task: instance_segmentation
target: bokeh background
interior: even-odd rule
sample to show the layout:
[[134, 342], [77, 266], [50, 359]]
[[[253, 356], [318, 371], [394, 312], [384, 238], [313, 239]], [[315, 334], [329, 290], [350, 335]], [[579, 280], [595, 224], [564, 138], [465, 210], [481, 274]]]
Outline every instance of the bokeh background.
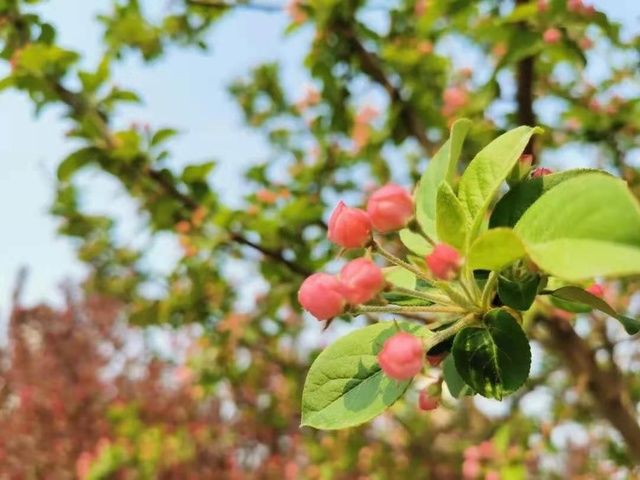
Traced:
[[[537, 163], [556, 169], [595, 165], [622, 176], [638, 190], [638, 58], [640, 5], [626, 1], [398, 1], [220, 2], [97, 0], [89, 2], [0, 0], [1, 33], [0, 154], [3, 233], [0, 240], [0, 310], [3, 370], [0, 374], [0, 478], [343, 478], [347, 479], [426, 478], [632, 478], [639, 453], [637, 347], [603, 317], [556, 313], [572, 327], [567, 339], [551, 325], [532, 325], [535, 371], [530, 383], [511, 401], [451, 400], [431, 415], [415, 411], [415, 391], [372, 425], [340, 433], [299, 429], [299, 400], [305, 371], [318, 349], [367, 319], [340, 319], [323, 332], [323, 325], [301, 313], [294, 299], [298, 284], [307, 272], [339, 269], [334, 250], [325, 240], [324, 224], [338, 197], [359, 204], [373, 187], [391, 180], [411, 188], [456, 117], [469, 116], [475, 122], [465, 159], [500, 131], [521, 123], [543, 124], [547, 132], [532, 149]], [[636, 280], [608, 284], [611, 302], [637, 312]], [[585, 358], [595, 360], [593, 370], [580, 371], [562, 351], [565, 339]], [[101, 61], [110, 68], [93, 91], [77, 74], [96, 71]], [[623, 409], [627, 416], [613, 419], [600, 398], [603, 391], [613, 392], [609, 410]], [[544, 33], [555, 27], [562, 33], [559, 43], [544, 41]], [[65, 161], [80, 149], [90, 149], [80, 162]], [[130, 95], [107, 96], [119, 89], [136, 92], [139, 102]], [[79, 55], [67, 62], [61, 52]]]

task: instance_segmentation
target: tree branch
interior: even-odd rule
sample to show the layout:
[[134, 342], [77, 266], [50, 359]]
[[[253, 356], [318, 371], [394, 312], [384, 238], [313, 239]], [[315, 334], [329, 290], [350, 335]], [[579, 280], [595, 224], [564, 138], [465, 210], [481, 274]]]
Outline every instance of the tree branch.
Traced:
[[[533, 110], [533, 87], [535, 74], [534, 69], [535, 68], [533, 55], [519, 61], [516, 68], [517, 92], [516, 90], [517, 110], [517, 121], [519, 125], [525, 125], [534, 126], [536, 122], [535, 114]], [[535, 151], [535, 136], [533, 136], [526, 147], [523, 153], [534, 155]], [[516, 0], [516, 4], [526, 4], [530, 0]], [[523, 29], [527, 28], [523, 21], [520, 25]]]
[[574, 378], [584, 381], [591, 395], [601, 414], [620, 434], [625, 441], [630, 455], [640, 462], [640, 426], [626, 387], [622, 373], [613, 360], [608, 367], [599, 365], [592, 350], [586, 341], [577, 334], [568, 321], [552, 316], [547, 317], [541, 315], [536, 320], [545, 327], [549, 335], [541, 341], [563, 359]]
[[421, 118], [411, 104], [404, 100], [400, 89], [392, 84], [386, 75], [383, 69], [381, 60], [372, 52], [368, 51], [362, 44], [353, 30], [351, 26], [345, 26], [339, 30], [348, 40], [354, 53], [358, 60], [363, 72], [367, 75], [375, 82], [382, 86], [389, 96], [391, 102], [400, 105], [400, 117], [407, 127], [412, 136], [418, 141], [425, 151], [430, 152], [432, 145], [426, 135], [426, 128]]
[[[72, 114], [78, 117], [92, 113], [104, 142], [109, 149], [115, 148], [115, 141], [104, 116], [85, 101], [82, 96], [66, 88], [57, 80], [49, 79], [50, 86], [62, 102], [68, 106]], [[285, 266], [294, 273], [304, 276], [310, 275], [312, 271], [285, 258], [282, 251], [268, 248], [250, 240], [240, 233], [232, 233], [230, 236], [231, 240], [241, 245], [247, 246], [260, 252], [271, 259]], [[195, 210], [200, 205], [197, 201], [182, 192], [158, 170], [149, 167], [145, 169], [146, 175], [168, 195], [178, 201], [186, 208], [191, 211]]]

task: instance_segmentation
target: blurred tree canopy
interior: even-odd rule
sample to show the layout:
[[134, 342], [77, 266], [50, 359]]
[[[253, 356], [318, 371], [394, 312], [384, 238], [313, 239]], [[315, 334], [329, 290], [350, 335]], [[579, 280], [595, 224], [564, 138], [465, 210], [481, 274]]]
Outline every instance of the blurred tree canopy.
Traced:
[[[0, 0], [0, 57], [10, 65], [10, 73], [0, 81], [0, 88], [20, 90], [31, 99], [36, 113], [53, 105], [63, 106], [71, 137], [82, 146], [59, 161], [52, 214], [60, 220], [60, 234], [69, 237], [91, 272], [82, 287], [90, 306], [58, 312], [35, 309], [22, 319], [18, 304], [12, 318], [12, 330], [67, 323], [89, 307], [88, 319], [106, 308], [91, 304], [98, 297], [133, 327], [163, 326], [179, 331], [196, 328], [198, 340], [184, 364], [196, 393], [184, 394], [182, 385], [151, 372], [136, 388], [144, 398], [124, 394], [128, 387], [112, 382], [119, 394], [104, 394], [110, 405], [99, 404], [89, 420], [66, 424], [52, 433], [31, 431], [33, 423], [64, 416], [47, 404], [36, 414], [29, 392], [54, 399], [38, 377], [16, 370], [23, 357], [6, 357], [4, 369], [18, 380], [3, 383], [2, 430], [32, 436], [33, 445], [65, 451], [25, 470], [33, 451], [3, 440], [0, 451], [0, 478], [41, 478], [42, 472], [56, 472], [52, 478], [73, 478], [78, 458], [83, 457], [82, 478], [307, 478], [311, 479], [460, 478], [463, 461], [475, 445], [491, 445], [476, 479], [495, 471], [503, 478], [631, 478], [640, 456], [638, 349], [634, 342], [623, 342], [618, 327], [591, 313], [595, 327], [585, 334], [580, 328], [584, 315], [573, 322], [554, 310], [539, 315], [530, 332], [543, 353], [535, 375], [496, 421], [468, 398], [432, 414], [419, 414], [413, 405], [402, 402], [380, 421], [348, 432], [330, 433], [299, 429], [299, 400], [305, 371], [323, 340], [305, 341], [305, 330], [319, 331], [301, 312], [295, 297], [302, 278], [328, 264], [336, 252], [326, 240], [326, 220], [338, 194], [360, 201], [371, 186], [391, 180], [412, 185], [445, 137], [452, 121], [463, 115], [474, 122], [462, 161], [501, 132], [520, 124], [544, 126], [546, 132], [528, 146], [535, 161], [560, 165], [568, 148], [589, 152], [584, 165], [598, 165], [623, 177], [635, 193], [640, 194], [640, 177], [632, 159], [640, 131], [638, 37], [629, 37], [601, 11], [581, 1], [418, 0], [380, 1], [308, 0], [280, 4], [186, 0], [168, 2], [161, 19], [147, 14], [144, 1], [116, 0], [97, 20], [103, 28], [102, 59], [90, 69], [80, 62], [83, 51], [65, 49], [56, 42], [56, 29], [38, 13], [39, 0]], [[224, 45], [209, 45], [209, 34], [230, 13], [251, 9], [291, 18], [286, 35], [312, 30], [314, 35], [304, 63], [310, 85], [302, 97], [285, 89], [279, 64], [260, 64], [228, 87], [248, 125], [262, 134], [270, 146], [264, 160], [244, 171], [243, 203], [231, 206], [212, 185], [217, 163], [195, 163], [177, 167], [170, 144], [177, 132], [171, 125], [115, 126], [120, 108], [145, 96], [113, 83], [112, 74], [126, 58], [136, 56], [149, 63], [162, 62], [169, 48], [233, 48], [233, 37]], [[116, 179], [131, 199], [150, 236], [170, 236], [183, 253], [167, 275], [149, 270], [148, 253], [115, 234], [115, 218], [87, 213], [76, 177], [87, 168]], [[68, 346], [92, 373], [49, 388], [66, 391], [80, 384], [100, 392], [106, 381], [95, 372], [105, 367], [92, 351], [110, 339], [108, 328], [88, 344]], [[637, 288], [637, 278], [610, 285], [618, 304], [627, 305]], [[528, 415], [522, 405], [539, 393], [548, 407], [544, 418]], [[588, 439], [579, 445], [560, 447], [557, 438], [575, 428]], [[45, 335], [46, 348], [31, 360], [43, 370], [52, 339]], [[169, 413], [146, 412], [147, 403], [166, 402]], [[246, 286], [259, 278], [261, 291]], [[76, 439], [56, 446], [56, 438]], [[14, 331], [12, 349], [21, 343]]]

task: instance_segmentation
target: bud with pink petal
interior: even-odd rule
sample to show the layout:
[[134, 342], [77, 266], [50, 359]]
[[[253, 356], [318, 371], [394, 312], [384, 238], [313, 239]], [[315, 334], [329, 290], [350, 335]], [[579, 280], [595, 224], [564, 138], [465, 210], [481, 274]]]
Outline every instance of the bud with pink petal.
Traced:
[[433, 354], [431, 355], [427, 354], [427, 361], [431, 367], [438, 367], [446, 357], [447, 356], [449, 352], [441, 352], [443, 353]]
[[381, 351], [378, 355], [378, 361], [382, 369], [387, 376], [395, 380], [402, 381], [410, 379], [420, 372], [422, 368], [424, 360], [424, 352], [422, 343], [418, 337], [405, 332], [399, 332], [386, 340]]
[[537, 3], [537, 9], [539, 13], [545, 12], [549, 10], [549, 0], [538, 0]]
[[588, 292], [597, 297], [602, 298], [604, 297], [605, 292], [604, 288], [601, 284], [595, 283], [585, 289]]
[[302, 284], [298, 292], [298, 300], [302, 307], [313, 315], [319, 320], [326, 320], [336, 316], [342, 313], [347, 303], [344, 293], [344, 287], [340, 281], [334, 276], [324, 273], [315, 273], [307, 278]]
[[501, 477], [498, 471], [494, 470], [489, 470], [485, 475], [485, 476], [484, 480], [499, 480], [502, 478]]
[[462, 264], [462, 260], [458, 251], [448, 244], [440, 243], [435, 246], [432, 252], [425, 257], [426, 262], [429, 269], [435, 278], [443, 280], [450, 280], [456, 277]]
[[553, 173], [553, 170], [548, 168], [542, 167], [538, 167], [532, 171], [531, 176], [532, 178], [536, 178], [548, 175]]
[[367, 212], [374, 228], [378, 231], [383, 233], [404, 228], [414, 213], [414, 203], [408, 191], [392, 182], [375, 191], [371, 196], [367, 204]]
[[548, 44], [553, 44], [557, 43], [561, 40], [562, 36], [562, 34], [560, 30], [556, 28], [548, 28], [543, 34], [543, 41]]
[[433, 410], [437, 408], [439, 404], [438, 398], [429, 395], [426, 390], [421, 390], [419, 394], [419, 398], [418, 403], [419, 408], [424, 411], [429, 411]]
[[385, 286], [385, 280], [381, 269], [374, 263], [370, 260], [365, 258], [360, 258], [347, 263], [340, 272], [340, 280], [345, 288], [344, 292], [348, 302], [354, 305], [365, 303], [374, 298]]
[[345, 248], [357, 248], [365, 246], [369, 241], [371, 237], [371, 223], [367, 213], [360, 209], [347, 207], [344, 202], [340, 201], [330, 217], [328, 224], [328, 238], [334, 243]]

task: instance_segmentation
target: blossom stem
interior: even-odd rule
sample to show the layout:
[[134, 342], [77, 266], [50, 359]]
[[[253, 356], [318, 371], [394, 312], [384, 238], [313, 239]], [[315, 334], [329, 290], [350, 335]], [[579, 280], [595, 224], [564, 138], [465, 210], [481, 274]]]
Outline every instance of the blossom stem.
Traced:
[[373, 249], [379, 253], [379, 254], [390, 262], [407, 270], [415, 274], [419, 278], [428, 282], [431, 283], [431, 279], [422, 271], [417, 267], [409, 263], [404, 261], [382, 247], [377, 241], [373, 240], [372, 243]]
[[482, 292], [481, 303], [484, 308], [488, 310], [491, 306], [491, 297], [495, 287], [498, 280], [498, 273], [493, 270], [490, 274]]
[[427, 351], [434, 346], [446, 340], [457, 333], [464, 328], [476, 322], [477, 318], [474, 313], [470, 313], [459, 320], [446, 329], [435, 332], [432, 336], [427, 337]]
[[381, 306], [377, 305], [361, 305], [353, 308], [352, 312], [356, 314], [371, 312], [386, 313], [465, 313], [464, 309], [457, 306], [434, 305], [428, 306], [411, 306], [389, 305], [385, 305]]
[[452, 304], [451, 300], [448, 296], [444, 295], [414, 290], [392, 285], [391, 290], [395, 292], [400, 293], [417, 298], [423, 299], [434, 303], [441, 304]]

